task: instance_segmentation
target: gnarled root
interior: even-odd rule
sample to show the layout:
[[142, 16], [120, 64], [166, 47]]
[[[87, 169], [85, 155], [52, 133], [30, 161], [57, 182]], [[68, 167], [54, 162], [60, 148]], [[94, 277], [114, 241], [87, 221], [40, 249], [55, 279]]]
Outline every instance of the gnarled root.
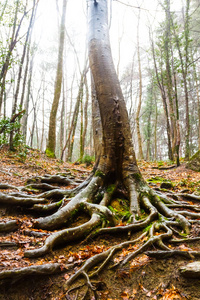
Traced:
[[47, 238], [43, 247], [37, 249], [25, 251], [24, 255], [26, 256], [24, 257], [38, 257], [44, 255], [50, 251], [56, 246], [63, 243], [66, 244], [67, 242], [82, 238], [84, 236], [93, 229], [100, 224], [100, 216], [96, 214], [93, 214], [92, 218], [87, 222], [77, 227], [61, 230], [52, 234]]
[[[170, 194], [171, 198], [149, 188], [139, 175], [134, 177], [127, 177], [124, 181], [124, 195], [129, 195], [129, 215], [132, 215], [126, 223], [116, 225], [117, 221], [115, 215], [109, 205], [112, 205], [112, 200], [117, 198], [119, 189], [122, 189], [122, 183], [110, 181], [102, 172], [97, 172], [80, 186], [70, 190], [53, 189], [36, 196], [27, 196], [21, 197], [20, 193], [9, 196], [0, 194], [0, 202], [4, 203], [8, 200], [15, 205], [22, 205], [32, 210], [40, 212], [58, 209], [54, 214], [45, 217], [41, 217], [33, 221], [35, 227], [48, 230], [62, 229], [52, 233], [42, 233], [42, 235], [48, 235], [42, 247], [27, 250], [23, 253], [25, 257], [34, 258], [44, 255], [59, 245], [68, 243], [72, 241], [91, 238], [104, 234], [126, 233], [129, 239], [117, 245], [111, 247], [105, 251], [89, 258], [71, 277], [67, 282], [65, 288], [67, 289], [79, 276], [83, 276], [89, 289], [96, 291], [90, 280], [91, 277], [99, 274], [106, 265], [110, 262], [117, 252], [129, 246], [139, 242], [139, 247], [129, 250], [127, 256], [122, 259], [120, 258], [118, 263], [113, 265], [113, 268], [117, 266], [122, 267], [128, 263], [141, 253], [146, 253], [150, 256], [159, 256], [167, 257], [173, 255], [182, 255], [189, 258], [199, 256], [199, 252], [195, 251], [182, 251], [168, 247], [168, 243], [175, 244], [184, 241], [180, 236], [184, 233], [186, 236], [190, 231], [191, 224], [200, 217], [198, 204], [194, 206], [194, 212], [192, 212], [193, 205], [181, 201], [180, 195]], [[83, 224], [63, 229], [63, 227], [72, 220], [79, 212], [83, 212], [91, 218]], [[133, 232], [140, 232], [144, 230], [137, 239], [132, 239]], [[47, 199], [51, 199], [51, 203], [46, 204]], [[159, 250], [155, 251], [151, 251], [152, 247]], [[184, 242], [192, 240], [188, 237]], [[186, 209], [190, 209], [189, 213]], [[99, 267], [94, 270], [97, 265]], [[71, 199], [65, 198], [72, 197]]]

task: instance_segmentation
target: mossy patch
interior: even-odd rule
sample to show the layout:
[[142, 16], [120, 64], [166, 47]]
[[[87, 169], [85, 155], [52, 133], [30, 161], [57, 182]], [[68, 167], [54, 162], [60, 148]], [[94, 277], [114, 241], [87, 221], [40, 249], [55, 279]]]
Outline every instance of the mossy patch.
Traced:
[[163, 177], [156, 176], [148, 179], [147, 178], [147, 182], [151, 184], [160, 184], [160, 187], [163, 189], [170, 189], [174, 187], [173, 182], [168, 179], [163, 178]]
[[138, 181], [142, 180], [142, 176], [141, 173], [135, 173], [131, 176], [137, 181]]
[[107, 193], [112, 194], [114, 191], [116, 186], [114, 185], [116, 184], [112, 184], [108, 186], [107, 189]]
[[100, 170], [98, 170], [95, 172], [95, 176], [98, 177], [104, 178], [105, 176], [105, 174]]
[[147, 179], [147, 182], [159, 183], [166, 182], [170, 181], [162, 177], [156, 176], [154, 177], [150, 177], [152, 178]]
[[55, 158], [55, 154], [52, 150], [51, 151], [48, 147], [45, 152], [47, 156], [47, 157], [51, 158]]
[[190, 159], [186, 166], [186, 167], [195, 171], [200, 172], [200, 150], [196, 152]]
[[127, 202], [127, 200], [118, 198], [112, 200], [110, 205], [109, 208], [115, 215], [115, 216], [117, 219], [121, 219], [128, 220], [131, 215], [130, 211], [129, 210], [129, 206]]

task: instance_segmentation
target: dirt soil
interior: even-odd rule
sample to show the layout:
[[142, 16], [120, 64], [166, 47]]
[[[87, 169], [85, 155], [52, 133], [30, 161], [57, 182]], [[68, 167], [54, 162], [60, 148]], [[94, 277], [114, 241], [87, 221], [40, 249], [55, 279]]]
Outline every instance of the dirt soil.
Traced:
[[[182, 277], [179, 271], [179, 267], [184, 265], [189, 262], [183, 258], [177, 257], [159, 260], [150, 258], [144, 254], [136, 258], [126, 267], [122, 269], [110, 268], [112, 263], [109, 264], [99, 276], [91, 280], [96, 288], [98, 299], [122, 300], [133, 299], [139, 300], [156, 299], [168, 300], [173, 299], [185, 299], [196, 300], [200, 299], [200, 279], [186, 279]], [[76, 269], [83, 263], [85, 259], [106, 249], [113, 245], [126, 240], [131, 237], [115, 235], [117, 236], [109, 235], [100, 236], [86, 243], [80, 241], [54, 250], [43, 258], [33, 259], [24, 258], [23, 253], [24, 249], [41, 245], [45, 237], [38, 238], [26, 236], [23, 231], [30, 230], [32, 215], [20, 209], [7, 208], [0, 206], [0, 217], [3, 221], [6, 217], [13, 218], [18, 218], [22, 225], [19, 229], [11, 234], [0, 234], [0, 241], [20, 241], [20, 247], [7, 248], [5, 247], [0, 248], [1, 253], [0, 260], [0, 272], [9, 269], [50, 262], [61, 262], [65, 264], [76, 262]], [[71, 172], [71, 176], [81, 180], [87, 177], [93, 166], [87, 168], [83, 165], [79, 165], [63, 163], [55, 159], [50, 159], [36, 150], [30, 150], [27, 154], [26, 159], [22, 159], [17, 153], [9, 153], [7, 148], [0, 149], [0, 183], [7, 183], [18, 187], [24, 186], [28, 178], [39, 175]], [[95, 299], [94, 294], [90, 292], [86, 294], [87, 286], [83, 286], [84, 280], [82, 279], [78, 280], [73, 284], [71, 292], [67, 295], [63, 288], [65, 282], [74, 271], [66, 272], [57, 275], [45, 276], [31, 276], [12, 283], [10, 281], [0, 284], [0, 300], [13, 300], [66, 299]], [[159, 187], [162, 180], [170, 180], [173, 184], [173, 191], [179, 191], [184, 190], [189, 193], [194, 192], [199, 193], [200, 185], [200, 173], [195, 172], [186, 168], [184, 164], [177, 168], [164, 170], [158, 169], [159, 163], [139, 162], [140, 169], [145, 179], [152, 179], [149, 183], [151, 187]], [[187, 249], [200, 250], [200, 242], [179, 244], [176, 248], [184, 250]], [[114, 263], [118, 261], [126, 255], [127, 251], [131, 251], [131, 248], [119, 253], [114, 257]], [[199, 228], [194, 226], [192, 230], [193, 236], [199, 236]], [[78, 216], [74, 222], [73, 226], [80, 223], [85, 216]], [[0, 192], [7, 193], [14, 191], [7, 189]], [[162, 168], [168, 167], [167, 163], [162, 163]], [[137, 234], [133, 234], [131, 238], [137, 237]], [[78, 289], [72, 289], [75, 287], [81, 287]], [[167, 245], [174, 248], [174, 245]], [[190, 262], [193, 261], [192, 256]]]

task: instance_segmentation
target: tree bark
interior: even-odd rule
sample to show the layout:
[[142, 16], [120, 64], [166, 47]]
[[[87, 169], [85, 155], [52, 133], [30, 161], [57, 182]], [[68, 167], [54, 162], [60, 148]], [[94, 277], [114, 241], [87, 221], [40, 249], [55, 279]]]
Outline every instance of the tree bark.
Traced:
[[98, 99], [102, 125], [102, 149], [100, 157], [99, 168], [104, 174], [112, 174], [112, 180], [123, 179], [126, 183], [134, 178], [135, 174], [140, 174], [136, 161], [135, 154], [132, 141], [130, 128], [127, 111], [121, 88], [119, 82], [113, 63], [109, 39], [109, 34], [107, 18], [107, 1], [103, 0], [96, 2], [90, 0], [88, 3], [88, 18], [89, 26], [88, 43], [90, 67], [94, 81], [97, 99]]

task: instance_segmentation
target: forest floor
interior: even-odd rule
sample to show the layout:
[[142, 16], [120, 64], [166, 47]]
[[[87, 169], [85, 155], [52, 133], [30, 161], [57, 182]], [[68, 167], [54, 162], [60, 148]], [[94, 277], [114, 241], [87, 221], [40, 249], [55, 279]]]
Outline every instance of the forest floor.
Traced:
[[[107, 249], [111, 246], [127, 240], [127, 235], [113, 235], [107, 234], [90, 240], [85, 243], [81, 241], [67, 245], [61, 248], [55, 249], [49, 254], [44, 257], [36, 259], [23, 258], [24, 250], [41, 245], [48, 235], [48, 231], [39, 230], [46, 235], [39, 237], [28, 235], [26, 231], [32, 231], [32, 219], [39, 217], [32, 214], [27, 210], [0, 205], [0, 220], [17, 218], [21, 225], [19, 229], [11, 233], [0, 233], [0, 243], [5, 242], [4, 246], [0, 247], [0, 300], [13, 299], [27, 300], [46, 299], [82, 299], [85, 290], [76, 298], [76, 288], [67, 295], [63, 288], [64, 284], [72, 273], [66, 272], [57, 275], [39, 276], [31, 276], [22, 278], [16, 282], [1, 282], [1, 271], [41, 264], [49, 262], [58, 262], [64, 264], [75, 263], [76, 269], [88, 258]], [[179, 267], [187, 264], [188, 260], [178, 257], [158, 260], [143, 254], [131, 261], [129, 267], [121, 269], [113, 269], [105, 268], [93, 283], [97, 289], [98, 299], [122, 300], [133, 299], [139, 300], [154, 299], [168, 300], [173, 299], [188, 299], [195, 300], [200, 299], [200, 279], [185, 279], [179, 272]], [[34, 176], [41, 176], [47, 174], [58, 174], [68, 173], [79, 181], [84, 180], [92, 170], [92, 166], [63, 163], [58, 160], [48, 158], [38, 151], [29, 149], [26, 158], [22, 159], [17, 153], [10, 153], [5, 147], [0, 150], [0, 183], [20, 187], [25, 185], [28, 179]], [[160, 187], [161, 182], [169, 181], [173, 184], [172, 190], [176, 192], [200, 193], [200, 173], [187, 169], [183, 162], [180, 167], [170, 169], [168, 163], [158, 162], [151, 163], [140, 160], [139, 167], [144, 177], [152, 188]], [[177, 249], [200, 250], [200, 241], [196, 242], [183, 243], [176, 246]], [[115, 263], [132, 250], [128, 248], [113, 258]], [[200, 237], [200, 228], [196, 224], [192, 229], [192, 237]], [[78, 216], [73, 222], [72, 226], [79, 224], [85, 216]], [[14, 191], [12, 189], [1, 189], [0, 192], [7, 194]], [[85, 299], [95, 300], [94, 296], [88, 294]], [[82, 278], [72, 286], [81, 286]], [[6, 246], [6, 242], [13, 242], [14, 246]], [[74, 186], [60, 187], [65, 188], [71, 188]]]

